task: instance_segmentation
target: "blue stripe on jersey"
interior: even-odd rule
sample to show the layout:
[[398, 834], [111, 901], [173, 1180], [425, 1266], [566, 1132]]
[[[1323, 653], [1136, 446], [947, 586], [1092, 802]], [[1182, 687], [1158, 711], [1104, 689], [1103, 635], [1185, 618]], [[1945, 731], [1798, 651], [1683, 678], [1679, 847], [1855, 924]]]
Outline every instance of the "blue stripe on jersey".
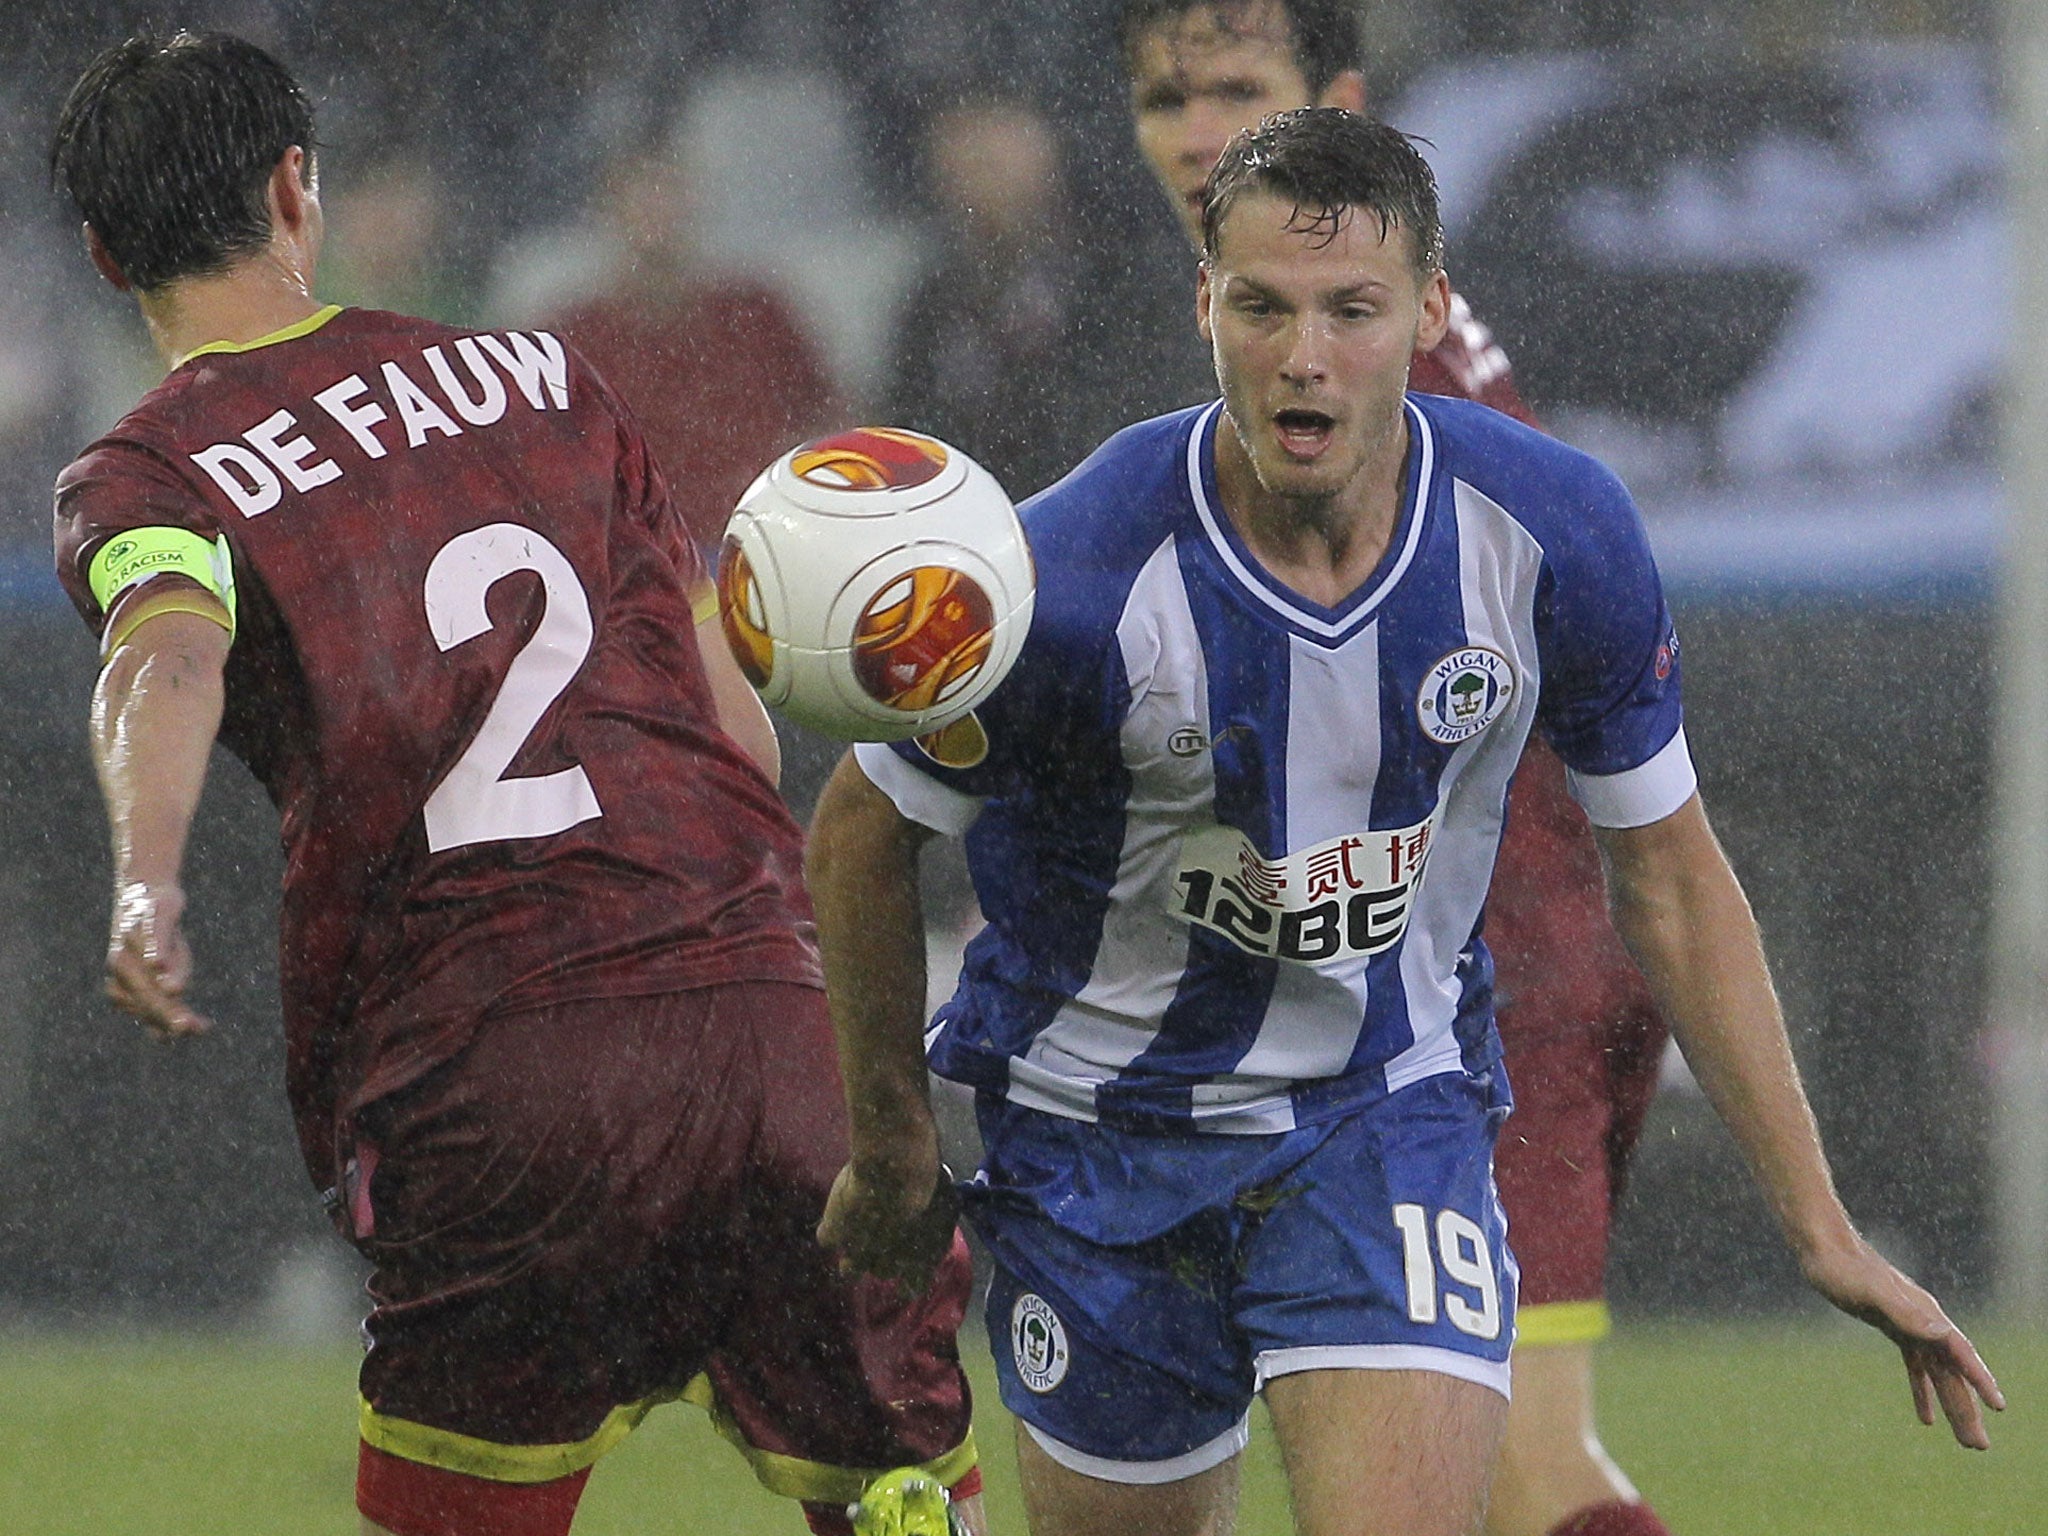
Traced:
[[[1458, 532], [1449, 479], [1438, 475], [1430, 486], [1414, 488], [1410, 494], [1431, 498], [1423, 537], [1404, 577], [1399, 601], [1386, 604], [1379, 618], [1381, 765], [1371, 804], [1372, 827], [1400, 827], [1415, 824], [1436, 807], [1437, 787], [1454, 750], [1431, 739], [1422, 729], [1416, 703], [1426, 673], [1440, 658], [1468, 643], [1464, 617]], [[1425, 456], [1419, 445], [1434, 435], [1419, 413], [1409, 407], [1419, 446], [1411, 455], [1411, 474]]]
[[[1456, 975], [1460, 986], [1460, 1003], [1453, 1021], [1453, 1034], [1460, 1044], [1461, 1063], [1467, 1072], [1476, 1075], [1496, 1067], [1502, 1059], [1501, 1040], [1494, 1026], [1494, 966], [1489, 949], [1476, 932], [1467, 951], [1460, 958]], [[1497, 1108], [1511, 1103], [1505, 1073], [1495, 1073], [1492, 1085]]]
[[[1284, 855], [1290, 659], [1288, 635], [1254, 614], [1215, 570], [1213, 547], [1205, 539], [1180, 539], [1177, 561], [1203, 654], [1209, 704], [1210, 759], [1214, 776], [1214, 820], [1243, 831], [1268, 856]], [[1190, 927], [1189, 963], [1163, 1016], [1158, 1039], [1125, 1070], [1142, 1079], [1163, 1055], [1182, 1085], [1173, 1090], [1170, 1114], [1178, 1121], [1190, 1113], [1194, 1082], [1231, 1071], [1252, 1046], [1266, 1018], [1279, 961], [1248, 954], [1208, 928]], [[1105, 1113], [1125, 1108], [1129, 1085], [1120, 1081], [1104, 1085], [1096, 1097]], [[1148, 1111], [1163, 1107], [1157, 1081], [1143, 1099]]]
[[[1136, 575], [1177, 518], [1175, 452], [1145, 453], [1147, 439], [1183, 440], [1193, 411], [1127, 429], [1054, 488], [1020, 507], [1040, 571], [1059, 572], [1058, 580], [1042, 580], [1025, 652], [1003, 687], [979, 711], [991, 736], [991, 758], [971, 771], [943, 770], [905, 742], [896, 751], [944, 784], [989, 799], [965, 840], [969, 866], [986, 925], [967, 947], [959, 990], [941, 1010], [930, 1063], [944, 1077], [999, 1092], [1008, 1087], [1010, 1066], [1089, 979], [1123, 848], [1132, 779], [1117, 749], [1117, 730], [1132, 700], [1113, 636]], [[1036, 514], [1039, 504], [1077, 495], [1130, 512], [1107, 522], [1048, 519]]]
[[[957, 1026], [943, 1033], [932, 1052], [932, 1066], [944, 1076], [998, 1092], [1007, 1086], [1009, 1060], [1026, 1054], [1032, 1041], [1086, 983], [1097, 952], [1124, 841], [1130, 776], [1113, 753], [1097, 754], [1101, 769], [1095, 793], [1052, 798], [1027, 791], [991, 805], [968, 831], [965, 849], [985, 923], [963, 956], [963, 985], [940, 1015]], [[991, 994], [1007, 999], [1000, 1011], [977, 1006]], [[1129, 707], [1127, 686], [1120, 702], [1111, 698], [1117, 715]], [[1063, 851], [1059, 862], [1043, 856], [1047, 847]], [[982, 982], [997, 989], [993, 994], [977, 990]]]

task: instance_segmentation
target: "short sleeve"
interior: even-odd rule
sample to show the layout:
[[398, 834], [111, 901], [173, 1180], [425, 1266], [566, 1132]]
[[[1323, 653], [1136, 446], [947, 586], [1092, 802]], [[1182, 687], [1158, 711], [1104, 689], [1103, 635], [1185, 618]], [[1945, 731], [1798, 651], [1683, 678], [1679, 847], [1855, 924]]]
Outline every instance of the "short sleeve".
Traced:
[[717, 599], [713, 581], [702, 554], [676, 507], [666, 479], [637, 417], [626, 403], [578, 353], [577, 360], [616, 423], [619, 447], [618, 481], [621, 506], [648, 531], [675, 566], [691, 602], [694, 621], [702, 623], [716, 612]]
[[1020, 657], [1018, 666], [992, 696], [972, 713], [937, 733], [895, 743], [860, 743], [854, 754], [864, 774], [880, 789], [906, 818], [948, 836], [963, 836], [988, 801], [1018, 787], [1019, 766], [1013, 744], [1022, 733], [1013, 704], [1028, 687], [1027, 657]]
[[[97, 635], [103, 630], [108, 608], [118, 592], [158, 574], [189, 574], [205, 585], [212, 585], [197, 567], [187, 572], [174, 556], [182, 543], [174, 534], [191, 534], [202, 546], [219, 549], [224, 562], [223, 531], [200, 493], [154, 453], [115, 438], [95, 445], [62, 472], [55, 486], [54, 539], [57, 574], [72, 603]], [[152, 530], [155, 561], [134, 561], [134, 568], [117, 571], [113, 586], [102, 576], [104, 594], [95, 591], [94, 560], [116, 535]]]
[[1562, 523], [1560, 537], [1545, 546], [1545, 567], [1536, 624], [1544, 671], [1538, 725], [1567, 767], [1570, 789], [1595, 825], [1616, 828], [1649, 824], [1673, 813], [1691, 796], [1697, 784], [1683, 733], [1678, 639], [1640, 515], [1619, 480], [1588, 460], [1578, 509]]
[[1030, 629], [1013, 670], [971, 716], [935, 736], [855, 748], [862, 770], [907, 818], [952, 836], [964, 833], [990, 802], [1001, 801], [1054, 820], [1109, 793], [1121, 799], [1125, 771], [1116, 738], [1131, 695], [1119, 652], [1091, 627], [1071, 622], [1074, 580], [1064, 592], [1041, 565], [1037, 601]]
[[947, 836], [962, 836], [979, 816], [983, 799], [950, 786], [913, 765], [912, 761], [889, 744], [868, 742], [857, 744], [853, 753], [864, 774], [896, 807], [905, 818]]

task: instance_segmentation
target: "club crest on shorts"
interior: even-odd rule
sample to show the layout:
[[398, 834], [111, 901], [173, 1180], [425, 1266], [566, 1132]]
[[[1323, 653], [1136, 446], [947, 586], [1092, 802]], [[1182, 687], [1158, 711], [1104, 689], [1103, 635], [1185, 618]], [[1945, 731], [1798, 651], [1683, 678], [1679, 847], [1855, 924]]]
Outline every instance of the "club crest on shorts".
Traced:
[[1012, 1354], [1020, 1380], [1031, 1392], [1043, 1394], [1056, 1388], [1065, 1377], [1070, 1363], [1070, 1350], [1064, 1327], [1051, 1305], [1033, 1292], [1020, 1295], [1012, 1308], [1009, 1329]]
[[1476, 735], [1501, 714], [1513, 699], [1517, 683], [1507, 658], [1486, 647], [1470, 646], [1449, 652], [1430, 668], [1419, 691], [1417, 703], [1418, 718], [1425, 734], [1442, 745], [1457, 745]]

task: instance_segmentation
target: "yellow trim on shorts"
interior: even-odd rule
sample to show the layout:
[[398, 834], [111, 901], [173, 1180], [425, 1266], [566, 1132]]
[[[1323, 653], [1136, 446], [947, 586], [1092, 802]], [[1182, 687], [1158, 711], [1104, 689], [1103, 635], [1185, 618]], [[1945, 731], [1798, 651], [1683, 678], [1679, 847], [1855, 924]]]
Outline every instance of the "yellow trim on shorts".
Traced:
[[173, 370], [202, 355], [242, 353], [301, 337], [316, 331], [342, 311], [343, 306], [335, 303], [324, 306], [308, 317], [246, 342], [218, 341], [206, 343], [187, 352], [173, 364]]
[[[721, 1404], [707, 1376], [699, 1374], [684, 1390], [680, 1398], [704, 1409], [717, 1432], [742, 1453], [761, 1485], [771, 1493], [807, 1502], [847, 1505], [857, 1501], [872, 1481], [893, 1467], [854, 1468], [822, 1463], [762, 1450], [748, 1442], [738, 1424]], [[951, 1451], [916, 1468], [949, 1488], [978, 1466], [978, 1450], [971, 1428], [962, 1442]]]
[[1516, 1343], [1519, 1347], [1595, 1342], [1606, 1337], [1612, 1329], [1611, 1313], [1607, 1301], [1597, 1300], [1561, 1302], [1518, 1307]]
[[[579, 1442], [541, 1445], [505, 1445], [381, 1414], [359, 1396], [359, 1434], [364, 1442], [392, 1456], [454, 1472], [502, 1483], [537, 1484], [555, 1481], [590, 1467], [625, 1439], [657, 1405], [680, 1399], [704, 1409], [718, 1433], [740, 1450], [764, 1488], [778, 1495], [810, 1502], [849, 1504], [859, 1499], [869, 1483], [892, 1467], [848, 1468], [765, 1451], [750, 1444], [728, 1410], [719, 1402], [707, 1376], [700, 1374], [679, 1392], [660, 1394], [613, 1409], [593, 1435]], [[959, 1447], [917, 1468], [950, 1488], [978, 1465], [978, 1452], [971, 1428]]]
[[579, 1442], [537, 1445], [504, 1445], [384, 1415], [359, 1397], [359, 1433], [364, 1442], [381, 1451], [406, 1460], [496, 1482], [527, 1484], [549, 1483], [588, 1468], [624, 1440], [653, 1408], [676, 1397], [671, 1392], [612, 1409], [594, 1434]]

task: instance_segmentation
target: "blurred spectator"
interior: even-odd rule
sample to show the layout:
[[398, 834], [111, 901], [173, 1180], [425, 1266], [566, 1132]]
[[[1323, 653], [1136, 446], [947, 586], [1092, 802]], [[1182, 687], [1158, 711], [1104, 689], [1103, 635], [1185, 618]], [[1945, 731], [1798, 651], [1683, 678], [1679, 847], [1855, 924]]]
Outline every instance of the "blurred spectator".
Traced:
[[891, 419], [951, 441], [983, 463], [1018, 500], [1050, 484], [1096, 446], [1101, 422], [1120, 419], [1117, 401], [1104, 395], [1081, 331], [1083, 282], [1087, 264], [1060, 171], [1058, 139], [1045, 116], [1029, 102], [991, 90], [963, 96], [928, 120], [924, 148], [925, 171], [942, 226], [942, 251], [900, 313], [888, 413]]
[[[49, 304], [48, 295], [58, 285], [46, 271], [56, 239], [39, 239], [45, 228], [24, 220], [7, 222], [0, 236], [0, 260], [21, 286], [0, 294], [0, 509], [0, 553], [15, 547], [44, 552], [48, 537], [49, 483], [41, 467], [65, 447], [77, 391], [66, 354], [67, 330], [63, 308]], [[0, 188], [0, 212], [13, 200]]]
[[834, 412], [833, 392], [824, 365], [801, 326], [775, 291], [745, 277], [713, 269], [700, 259], [690, 236], [692, 206], [688, 181], [671, 157], [645, 150], [619, 156], [602, 175], [596, 211], [605, 273], [593, 290], [550, 324], [586, 354], [636, 413], [669, 483], [676, 506], [698, 541], [715, 544], [738, 496], [776, 454], [822, 429]]
[[448, 259], [448, 193], [426, 152], [410, 148], [387, 151], [354, 168], [339, 154], [327, 155], [331, 230], [322, 263], [322, 296], [338, 303], [407, 313], [457, 324], [469, 317], [469, 305]]

